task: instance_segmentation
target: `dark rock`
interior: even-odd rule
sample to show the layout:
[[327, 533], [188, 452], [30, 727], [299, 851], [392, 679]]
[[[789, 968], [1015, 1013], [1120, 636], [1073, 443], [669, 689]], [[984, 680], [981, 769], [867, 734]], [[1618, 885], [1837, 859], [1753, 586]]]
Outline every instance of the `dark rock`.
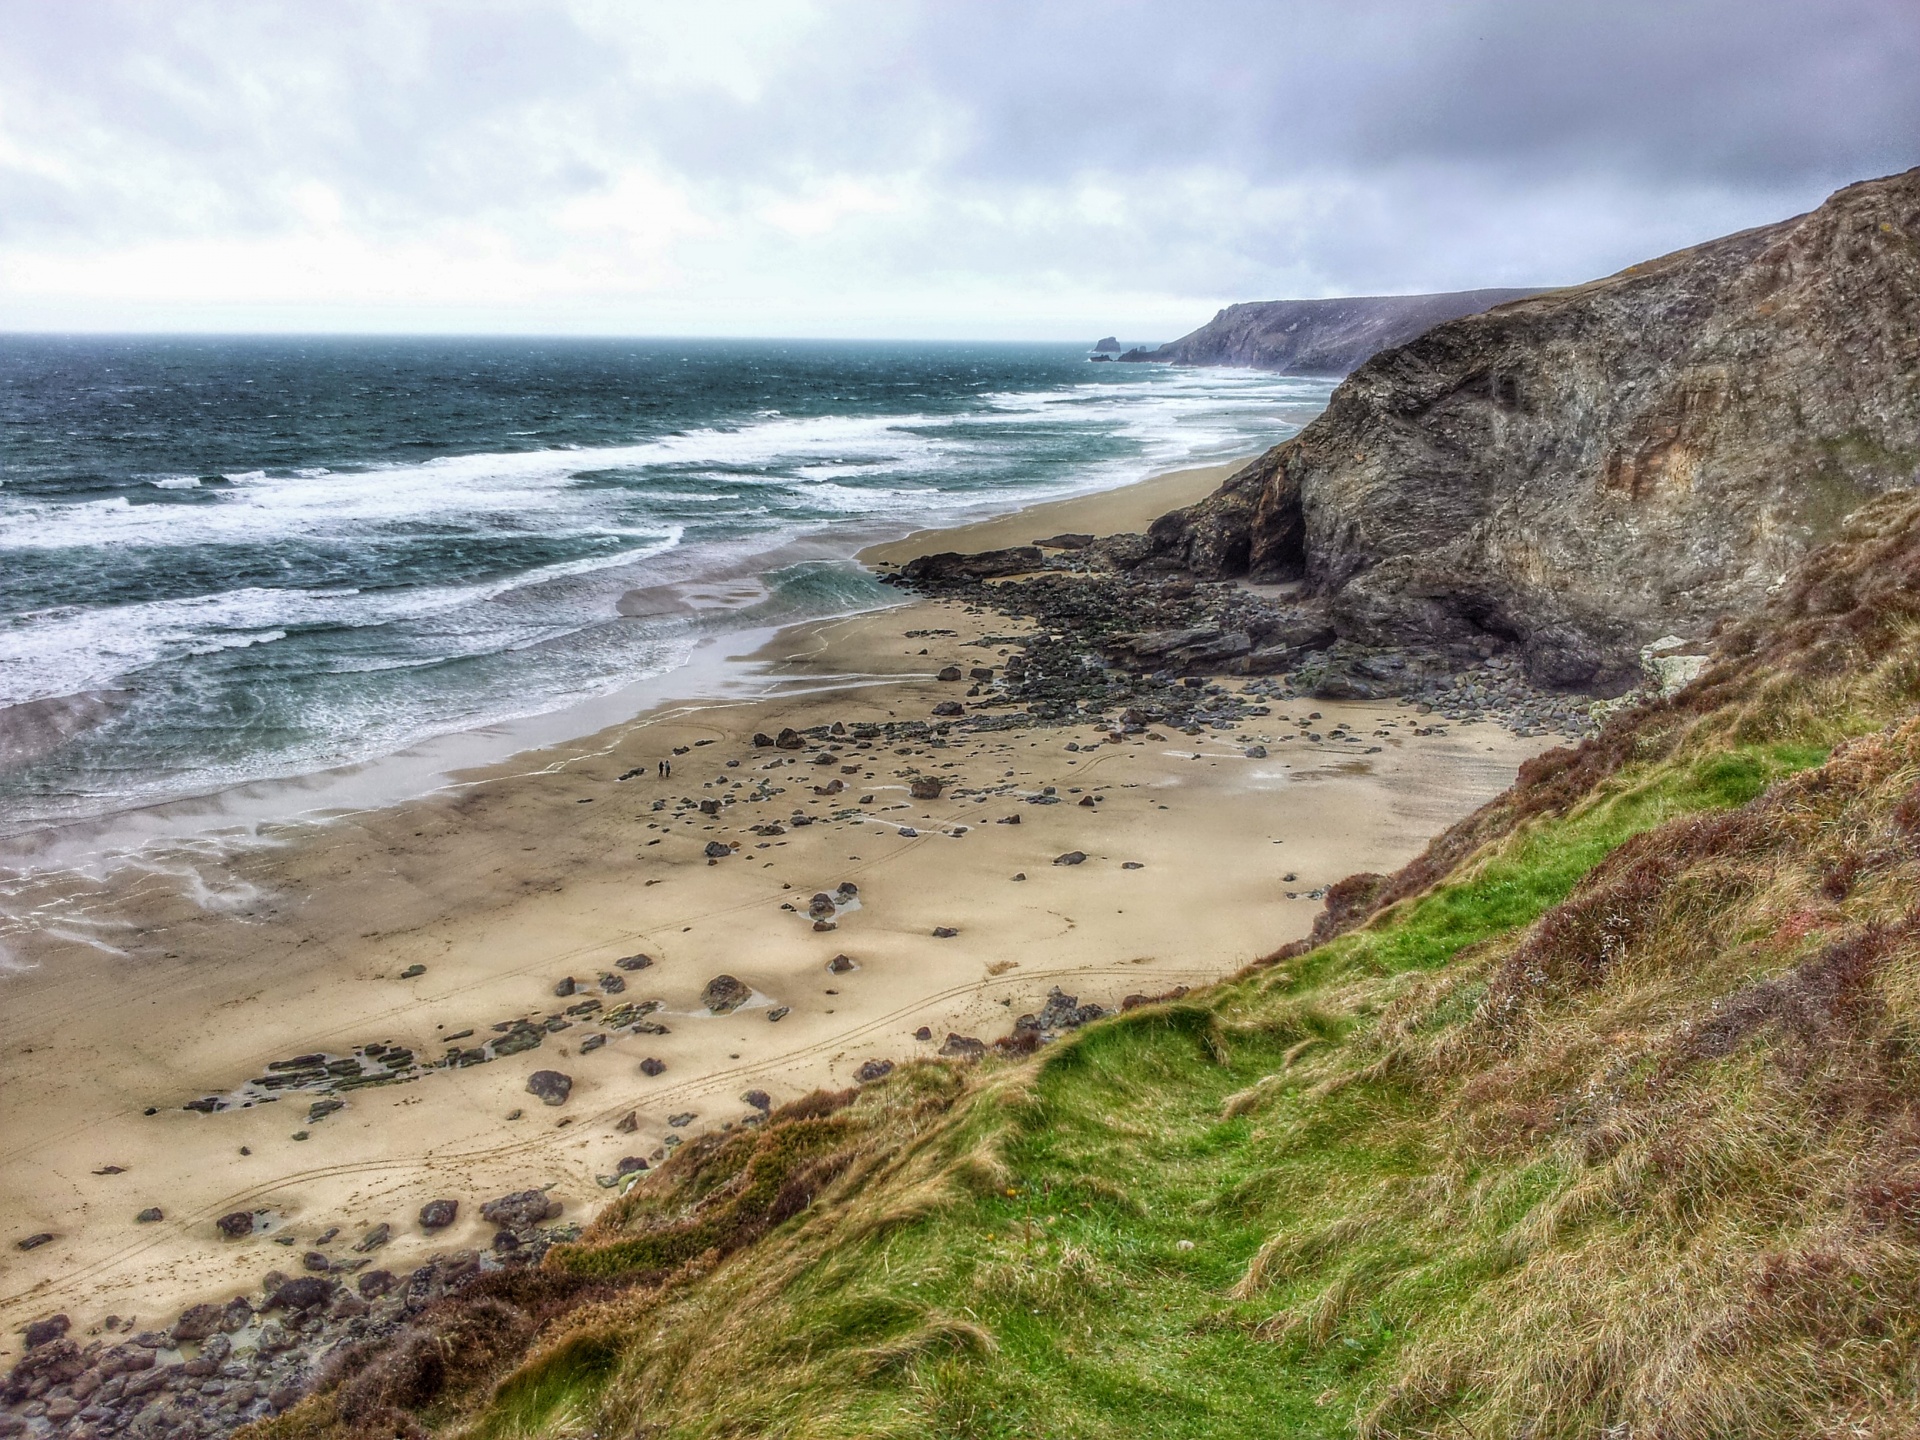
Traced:
[[376, 1269], [363, 1274], [356, 1280], [356, 1287], [362, 1298], [370, 1300], [379, 1299], [391, 1291], [398, 1282], [392, 1272], [384, 1269]]
[[770, 1112], [772, 1105], [771, 1097], [765, 1091], [758, 1089], [753, 1089], [746, 1092], [740, 1097], [742, 1102], [764, 1113]]
[[317, 1308], [331, 1300], [337, 1288], [335, 1282], [315, 1276], [308, 1276], [290, 1280], [273, 1292], [264, 1308], [268, 1310], [283, 1309], [293, 1311], [303, 1311]]
[[137, 1223], [151, 1223], [163, 1221], [165, 1217], [163, 1210], [159, 1207], [149, 1207], [138, 1212], [135, 1218]]
[[1085, 852], [1075, 850], [1056, 856], [1052, 863], [1061, 866], [1076, 866], [1084, 863], [1087, 858]]
[[332, 1269], [332, 1262], [325, 1254], [317, 1251], [309, 1251], [303, 1257], [303, 1268], [310, 1272], [319, 1273], [330, 1273]]
[[751, 741], [754, 748], [772, 748], [776, 743], [773, 737], [767, 735], [763, 732], [755, 732]]
[[959, 932], [955, 928], [943, 926], [936, 926], [931, 933], [934, 938], [956, 938]]
[[610, 972], [604, 972], [599, 977], [598, 983], [602, 992], [606, 994], [616, 994], [624, 992], [626, 988], [626, 982], [620, 975]]
[[878, 1080], [890, 1074], [894, 1068], [893, 1062], [882, 1059], [870, 1059], [859, 1066], [854, 1073], [855, 1081], [864, 1084]]
[[789, 726], [781, 730], [774, 742], [777, 748], [785, 750], [795, 750], [804, 749], [806, 744], [805, 737]]
[[631, 972], [650, 967], [653, 963], [652, 957], [646, 954], [637, 954], [617, 959], [614, 963], [618, 969]]
[[909, 792], [912, 799], [925, 800], [936, 800], [940, 798], [946, 782], [941, 779], [933, 777], [916, 777], [910, 781]]
[[483, 1219], [501, 1228], [517, 1231], [525, 1231], [559, 1215], [563, 1208], [561, 1202], [550, 1197], [542, 1190], [531, 1189], [495, 1198], [481, 1206]]
[[965, 707], [958, 701], [944, 701], [934, 706], [931, 713], [937, 717], [957, 718], [965, 715]]
[[230, 1239], [240, 1238], [253, 1234], [255, 1229], [255, 1214], [250, 1211], [235, 1211], [221, 1216], [216, 1222], [216, 1227], [222, 1235]]
[[752, 992], [743, 982], [728, 974], [721, 974], [710, 980], [702, 991], [701, 1004], [715, 1015], [729, 1013], [748, 1001]]
[[61, 1339], [67, 1334], [71, 1327], [70, 1318], [64, 1314], [56, 1314], [41, 1320], [32, 1322], [25, 1327], [24, 1344], [26, 1349], [31, 1350]]
[[1034, 540], [1034, 545], [1044, 548], [1067, 550], [1084, 550], [1094, 543], [1095, 537], [1091, 534], [1066, 532], [1045, 538]]
[[225, 1313], [223, 1306], [210, 1302], [204, 1302], [190, 1307], [181, 1313], [172, 1327], [171, 1333], [175, 1343], [200, 1341], [222, 1330]]
[[622, 1158], [617, 1164], [615, 1170], [616, 1176], [624, 1176], [630, 1174], [644, 1172], [649, 1169], [648, 1163], [644, 1158], [635, 1156], [628, 1156]]
[[614, 1128], [618, 1133], [631, 1134], [636, 1132], [638, 1128], [637, 1111], [630, 1110], [617, 1122]]
[[387, 1244], [391, 1237], [391, 1230], [389, 1224], [381, 1223], [368, 1231], [359, 1243], [352, 1246], [356, 1253], [367, 1254]]
[[667, 1068], [664, 1062], [657, 1058], [649, 1057], [640, 1061], [639, 1068], [642, 1073], [650, 1077], [656, 1077], [664, 1072]]
[[1086, 795], [1078, 802], [1081, 807], [1086, 808], [1093, 808], [1096, 804], [1095, 796], [1090, 795]]
[[783, 1005], [770, 1008], [767, 1012], [767, 1020], [771, 1023], [776, 1023], [786, 1017], [790, 1012], [790, 1007]]
[[419, 1223], [423, 1229], [431, 1231], [444, 1228], [453, 1224], [457, 1217], [459, 1206], [458, 1201], [453, 1199], [438, 1199], [427, 1203], [421, 1209], [418, 1216]]
[[987, 1048], [986, 1043], [978, 1039], [950, 1032], [937, 1052], [943, 1056], [976, 1059], [985, 1054]]
[[552, 992], [556, 997], [565, 997], [572, 996], [576, 991], [576, 983], [573, 977], [569, 976], [563, 978], [554, 985]]
[[830, 973], [839, 974], [849, 973], [858, 968], [857, 963], [850, 957], [843, 953], [835, 956], [828, 963], [826, 967]]
[[731, 857], [733, 850], [727, 843], [716, 840], [707, 842], [704, 848], [704, 853], [706, 857], [712, 860]]
[[669, 1116], [668, 1121], [669, 1126], [676, 1129], [684, 1128], [692, 1123], [698, 1117], [694, 1112], [684, 1112]]
[[583, 1055], [596, 1051], [607, 1043], [607, 1037], [603, 1034], [596, 1034], [586, 1037], [580, 1044], [579, 1051]]
[[964, 677], [961, 667], [950, 665], [942, 668], [937, 672], [936, 679], [945, 682], [958, 682]]
[[914, 1038], [918, 1041], [926, 1042], [932, 1040], [932, 1033], [930, 1027], [922, 1026], [917, 1028], [914, 1034]]
[[1037, 547], [1025, 546], [968, 554], [945, 552], [916, 557], [901, 568], [900, 577], [910, 583], [946, 583], [1002, 577], [1039, 569], [1045, 564], [1044, 557]]
[[548, 1106], [561, 1106], [569, 1098], [573, 1084], [572, 1078], [564, 1073], [552, 1070], [540, 1070], [532, 1073], [527, 1080], [526, 1089]]

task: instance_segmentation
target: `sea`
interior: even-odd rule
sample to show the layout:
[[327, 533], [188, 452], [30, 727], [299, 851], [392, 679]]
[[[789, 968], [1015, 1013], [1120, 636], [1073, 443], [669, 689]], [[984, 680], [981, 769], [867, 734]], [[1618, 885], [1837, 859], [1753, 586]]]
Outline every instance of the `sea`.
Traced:
[[1325, 405], [1331, 382], [1255, 372], [1096, 362], [1068, 345], [755, 341], [0, 336], [0, 836], [24, 834], [267, 781], [363, 764], [439, 737], [557, 711], [685, 666], [700, 647], [771, 626], [899, 602], [851, 557], [878, 540], [1256, 452], [1296, 431]]

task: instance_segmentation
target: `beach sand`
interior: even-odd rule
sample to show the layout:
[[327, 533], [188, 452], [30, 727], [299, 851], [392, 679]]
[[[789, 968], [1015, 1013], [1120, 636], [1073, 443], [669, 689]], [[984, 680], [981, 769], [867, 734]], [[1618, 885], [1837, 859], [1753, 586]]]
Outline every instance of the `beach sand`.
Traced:
[[[18, 1354], [22, 1324], [60, 1310], [88, 1329], [110, 1314], [162, 1326], [185, 1304], [255, 1289], [269, 1268], [295, 1272], [309, 1249], [351, 1261], [350, 1243], [383, 1222], [395, 1236], [370, 1262], [398, 1271], [437, 1251], [490, 1244], [479, 1202], [510, 1191], [548, 1186], [569, 1219], [586, 1220], [621, 1158], [657, 1156], [669, 1138], [742, 1120], [750, 1088], [780, 1102], [818, 1086], [847, 1086], [863, 1061], [932, 1055], [950, 1031], [991, 1041], [1056, 987], [1101, 1004], [1221, 977], [1307, 931], [1321, 906], [1310, 893], [1354, 871], [1393, 869], [1439, 829], [1506, 787], [1519, 763], [1544, 745], [1484, 724], [1414, 739], [1411, 712], [1399, 706], [1276, 701], [1273, 715], [1205, 740], [1167, 732], [1106, 744], [1093, 724], [834, 747], [834, 762], [751, 744], [786, 727], [917, 721], [964, 688], [933, 678], [942, 665], [989, 666], [1025, 623], [940, 601], [785, 630], [752, 661], [779, 682], [764, 699], [665, 703], [601, 733], [467, 774], [428, 798], [286, 830], [280, 843], [212, 861], [188, 847], [98, 882], [47, 881], [46, 913], [87, 920], [40, 931], [0, 983], [0, 1360]], [[186, 1102], [235, 1090], [276, 1060], [402, 1046], [424, 1063], [550, 1015], [569, 1022], [521, 1053], [342, 1095], [346, 1107], [310, 1122], [307, 1095], [198, 1114]], [[976, 549], [1071, 530], [1124, 530], [1209, 489], [1229, 467], [1212, 467], [869, 551], [895, 563], [922, 549]], [[646, 1020], [669, 1033], [601, 1033], [583, 999], [662, 1002]], [[723, 1016], [702, 1009], [702, 987], [724, 972], [753, 990], [747, 1006]], [[805, 916], [810, 898], [849, 880], [859, 897], [823, 932]], [[1315, 711], [1317, 733], [1345, 720], [1367, 745], [1312, 743], [1290, 719]], [[571, 1076], [571, 1096], [549, 1107], [526, 1089], [539, 1069]], [[262, 1211], [263, 1234], [223, 1240], [215, 1220], [235, 1210]], [[458, 1199], [456, 1223], [426, 1235], [415, 1218], [424, 1202]], [[915, 776], [951, 782], [937, 802], [909, 798]], [[717, 816], [679, 810], [680, 801], [724, 800]], [[613, 962], [642, 952], [652, 964], [623, 972]], [[710, 862], [712, 840], [739, 847]]]

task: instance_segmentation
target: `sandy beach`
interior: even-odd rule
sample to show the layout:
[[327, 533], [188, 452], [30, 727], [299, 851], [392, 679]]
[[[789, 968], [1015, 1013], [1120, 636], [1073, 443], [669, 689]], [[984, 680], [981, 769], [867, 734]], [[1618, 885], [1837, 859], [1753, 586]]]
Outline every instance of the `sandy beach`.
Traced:
[[[1232, 733], [1196, 738], [1161, 730], [1109, 743], [1095, 725], [941, 734], [917, 726], [966, 687], [935, 678], [943, 667], [994, 668], [1024, 623], [955, 603], [923, 600], [787, 630], [747, 661], [771, 686], [752, 701], [683, 697], [587, 737], [466, 774], [424, 799], [283, 830], [280, 842], [218, 859], [188, 846], [97, 881], [49, 876], [36, 903], [48, 918], [0, 986], [0, 1364], [19, 1352], [21, 1326], [56, 1310], [93, 1330], [109, 1315], [162, 1325], [185, 1304], [250, 1289], [313, 1250], [347, 1263], [365, 1231], [392, 1228], [377, 1264], [399, 1271], [429, 1252], [491, 1243], [479, 1203], [504, 1192], [547, 1186], [570, 1220], [587, 1218], [626, 1157], [656, 1162], [674, 1138], [748, 1117], [750, 1090], [779, 1102], [818, 1086], [847, 1086], [862, 1063], [934, 1054], [950, 1033], [992, 1041], [1057, 987], [1100, 1004], [1218, 978], [1307, 931], [1332, 880], [1402, 864], [1438, 829], [1504, 788], [1520, 761], [1544, 746], [1484, 723], [1419, 738], [1401, 706], [1286, 701]], [[992, 548], [1069, 530], [1111, 534], [1207, 492], [1230, 467], [1210, 467], [869, 550], [873, 564], [931, 550]], [[739, 1008], [712, 1014], [701, 995], [722, 974], [751, 992]], [[438, 1198], [460, 1202], [452, 1225], [424, 1233], [419, 1208]], [[330, 1090], [250, 1086], [331, 1066]], [[840, 726], [791, 750], [755, 745], [753, 736]], [[528, 1093], [537, 1070], [571, 1079], [563, 1104]], [[223, 1239], [216, 1220], [255, 1211], [255, 1234]], [[938, 779], [939, 799], [914, 799], [911, 785]], [[1330, 738], [1345, 724], [1365, 745]]]

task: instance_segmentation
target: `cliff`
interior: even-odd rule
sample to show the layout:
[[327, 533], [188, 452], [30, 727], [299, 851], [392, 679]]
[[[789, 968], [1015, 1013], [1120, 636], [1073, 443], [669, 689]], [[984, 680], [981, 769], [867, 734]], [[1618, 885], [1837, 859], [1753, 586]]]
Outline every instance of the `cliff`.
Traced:
[[1158, 564], [1188, 565], [1199, 574], [1299, 578], [1340, 636], [1367, 645], [1518, 643], [1537, 679], [1566, 686], [1601, 684], [1634, 668], [1639, 645], [1661, 632], [1695, 630], [1759, 604], [1809, 548], [1832, 536], [1842, 517], [1879, 492], [1920, 480], [1920, 170], [1846, 187], [1813, 212], [1638, 264], [1613, 276], [1450, 321], [1366, 362], [1341, 385], [1319, 419], [1228, 481], [1217, 495], [1154, 524]]
[[1540, 292], [1527, 289], [1487, 289], [1436, 294], [1251, 302], [1232, 305], [1220, 311], [1211, 322], [1188, 335], [1152, 350], [1132, 350], [1121, 356], [1122, 360], [1247, 367], [1307, 375], [1345, 375], [1380, 350], [1407, 342], [1434, 325]]

